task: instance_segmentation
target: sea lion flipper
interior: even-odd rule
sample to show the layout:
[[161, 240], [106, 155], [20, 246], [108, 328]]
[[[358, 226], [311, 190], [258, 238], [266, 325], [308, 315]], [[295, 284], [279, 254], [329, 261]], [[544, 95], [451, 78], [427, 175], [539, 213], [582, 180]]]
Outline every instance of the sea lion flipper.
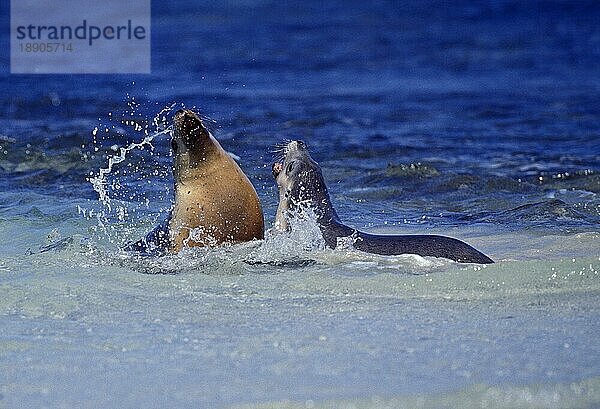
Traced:
[[359, 232], [358, 237], [354, 245], [356, 249], [375, 254], [389, 255], [414, 254], [426, 257], [441, 257], [464, 263], [490, 264], [495, 262], [493, 260], [470, 245], [460, 240], [446, 236], [434, 235], [382, 235]]
[[127, 251], [140, 253], [146, 255], [160, 255], [167, 252], [170, 246], [169, 229], [169, 224], [171, 219], [172, 213], [169, 213], [168, 217], [164, 220], [152, 230], [143, 238], [129, 245], [124, 249]]

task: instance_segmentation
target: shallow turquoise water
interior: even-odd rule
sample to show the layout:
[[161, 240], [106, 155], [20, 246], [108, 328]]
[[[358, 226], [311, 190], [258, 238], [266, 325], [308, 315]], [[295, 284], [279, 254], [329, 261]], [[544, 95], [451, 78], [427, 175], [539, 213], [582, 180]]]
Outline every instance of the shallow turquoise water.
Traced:
[[[264, 242], [207, 251], [197, 250], [161, 259], [138, 260], [102, 249], [76, 235], [62, 249], [27, 255], [14, 243], [29, 241], [58, 222], [30, 215], [3, 222], [3, 234], [16, 240], [2, 244], [0, 317], [3, 330], [0, 341], [3, 402], [12, 406], [109, 406], [138, 407], [191, 406], [214, 407], [264, 402], [280, 407], [326, 402], [325, 407], [420, 407], [439, 407], [443, 401], [471, 408], [488, 401], [488, 407], [591, 407], [599, 403], [597, 369], [600, 362], [600, 349], [596, 339], [599, 322], [598, 307], [600, 285], [598, 247], [600, 234], [550, 235], [505, 233], [487, 236], [478, 231], [456, 229], [448, 233], [464, 237], [479, 248], [486, 248], [499, 263], [483, 267], [415, 256], [378, 257], [347, 250], [317, 250], [311, 224], [293, 237], [270, 237]], [[489, 401], [494, 392], [503, 397]]]

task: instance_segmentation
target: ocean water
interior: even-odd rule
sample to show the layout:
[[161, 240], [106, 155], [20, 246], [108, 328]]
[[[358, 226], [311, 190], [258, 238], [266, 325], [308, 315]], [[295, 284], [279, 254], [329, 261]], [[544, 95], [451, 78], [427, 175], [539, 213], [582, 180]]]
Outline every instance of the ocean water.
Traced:
[[[413, 408], [592, 408], [600, 406], [600, 33], [597, 2], [327, 2], [225, 2], [218, 5], [155, 1], [152, 9], [152, 75], [8, 75], [8, 33], [0, 32], [0, 83], [0, 305], [0, 407]], [[162, 258], [132, 257], [119, 249], [141, 236], [168, 214], [172, 196], [168, 125], [174, 111], [183, 106], [201, 111], [223, 147], [235, 155], [260, 195], [268, 228], [273, 224], [278, 195], [270, 170], [273, 146], [286, 140], [303, 139], [322, 168], [339, 215], [350, 225], [381, 233], [435, 233], [460, 238], [492, 257], [497, 264], [480, 266], [410, 255], [381, 257], [346, 249], [326, 250], [313, 222], [304, 220], [290, 236], [267, 236], [264, 241], [212, 249], [195, 249]], [[2, 5], [0, 21], [8, 27], [8, 5]]]

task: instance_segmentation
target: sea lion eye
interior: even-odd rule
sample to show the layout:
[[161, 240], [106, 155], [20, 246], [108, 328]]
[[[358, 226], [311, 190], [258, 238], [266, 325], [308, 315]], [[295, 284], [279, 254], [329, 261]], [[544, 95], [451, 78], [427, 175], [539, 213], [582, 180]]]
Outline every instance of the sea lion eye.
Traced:
[[287, 165], [286, 170], [286, 174], [288, 174], [294, 169], [295, 165], [295, 161], [294, 161], [292, 162], [291, 162]]

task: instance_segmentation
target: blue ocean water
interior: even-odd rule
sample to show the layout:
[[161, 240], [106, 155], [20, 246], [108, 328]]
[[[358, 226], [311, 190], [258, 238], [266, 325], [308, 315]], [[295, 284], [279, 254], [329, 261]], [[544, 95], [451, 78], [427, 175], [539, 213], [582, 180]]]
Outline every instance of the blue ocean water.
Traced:
[[[244, 1], [213, 4], [153, 1], [152, 9], [152, 75], [9, 75], [8, 30], [0, 32], [2, 94], [0, 105], [0, 320], [5, 329], [0, 337], [0, 402], [13, 406], [222, 406], [273, 402], [274, 408], [317, 405], [371, 407], [470, 407], [490, 401], [490, 407], [592, 407], [599, 402], [600, 350], [598, 343], [600, 236], [600, 6], [595, 1], [393, 2], [302, 2]], [[500, 262], [484, 269], [428, 259], [371, 257], [350, 251], [310, 250], [316, 238], [308, 234], [290, 241], [270, 241], [248, 248], [196, 252], [162, 260], [133, 260], [119, 253], [119, 247], [148, 231], [168, 211], [173, 190], [168, 135], [159, 135], [142, 149], [134, 148], [102, 181], [112, 206], [108, 208], [90, 182], [124, 148], [158, 132], [153, 120], [167, 106], [159, 130], [181, 106], [195, 109], [210, 119], [215, 137], [236, 156], [259, 193], [268, 227], [273, 221], [278, 198], [270, 168], [273, 146], [285, 140], [303, 139], [322, 168], [340, 217], [354, 226], [386, 232], [442, 233], [465, 239]], [[8, 28], [8, 7], [3, 3], [0, 23]], [[244, 264], [248, 257], [268, 264]], [[297, 258], [311, 263], [285, 263]]]

